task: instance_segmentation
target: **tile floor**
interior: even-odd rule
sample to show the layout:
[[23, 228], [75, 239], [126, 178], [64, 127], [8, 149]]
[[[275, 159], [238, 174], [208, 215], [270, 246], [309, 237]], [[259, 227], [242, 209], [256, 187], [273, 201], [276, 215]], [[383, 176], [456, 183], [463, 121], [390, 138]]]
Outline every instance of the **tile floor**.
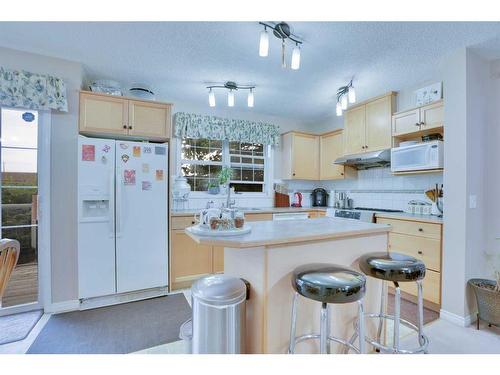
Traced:
[[[500, 354], [500, 327], [489, 327], [485, 324], [481, 324], [480, 331], [476, 330], [474, 325], [467, 327], [461, 327], [441, 319], [439, 319], [426, 325], [426, 333], [430, 339], [429, 350], [429, 354]], [[21, 341], [4, 345], [0, 345], [0, 354], [21, 354], [26, 352], [36, 337], [49, 319], [50, 314], [44, 314], [27, 338]], [[186, 349], [184, 342], [179, 340], [175, 342], [154, 347], [139, 351], [133, 354], [186, 354]], [[414, 333], [403, 330], [402, 335], [401, 343], [403, 347], [410, 347], [417, 341]], [[190, 290], [182, 291], [190, 304], [191, 300]]]

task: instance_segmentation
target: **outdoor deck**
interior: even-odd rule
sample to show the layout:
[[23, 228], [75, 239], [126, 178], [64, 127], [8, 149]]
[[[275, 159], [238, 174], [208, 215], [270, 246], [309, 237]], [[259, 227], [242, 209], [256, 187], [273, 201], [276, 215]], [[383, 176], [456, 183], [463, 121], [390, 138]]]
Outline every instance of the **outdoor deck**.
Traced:
[[2, 307], [6, 307], [38, 301], [37, 300], [38, 290], [38, 268], [36, 263], [29, 263], [27, 264], [17, 265], [13, 272], [2, 300]]

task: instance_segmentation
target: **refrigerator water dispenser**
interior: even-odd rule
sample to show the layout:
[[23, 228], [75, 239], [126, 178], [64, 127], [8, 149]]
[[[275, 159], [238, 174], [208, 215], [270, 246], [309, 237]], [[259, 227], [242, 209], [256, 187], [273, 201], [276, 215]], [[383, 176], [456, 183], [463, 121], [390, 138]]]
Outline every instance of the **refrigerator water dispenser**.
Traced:
[[82, 200], [82, 206], [81, 217], [82, 221], [98, 221], [109, 220], [109, 200]]

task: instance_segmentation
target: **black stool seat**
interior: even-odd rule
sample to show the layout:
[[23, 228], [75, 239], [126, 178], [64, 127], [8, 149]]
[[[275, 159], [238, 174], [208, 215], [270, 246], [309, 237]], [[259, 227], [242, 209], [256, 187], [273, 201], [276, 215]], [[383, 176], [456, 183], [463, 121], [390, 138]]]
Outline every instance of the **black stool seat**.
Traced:
[[410, 282], [424, 279], [426, 270], [425, 265], [423, 262], [413, 257], [398, 253], [375, 252], [377, 253], [369, 253], [363, 256], [359, 260], [359, 268], [367, 275], [379, 279], [395, 282]]
[[316, 263], [301, 266], [295, 269], [292, 276], [292, 285], [295, 291], [304, 297], [324, 303], [332, 303], [337, 304], [348, 303], [357, 301], [363, 297], [365, 292], [366, 277], [362, 274], [351, 269], [342, 266], [331, 264]]

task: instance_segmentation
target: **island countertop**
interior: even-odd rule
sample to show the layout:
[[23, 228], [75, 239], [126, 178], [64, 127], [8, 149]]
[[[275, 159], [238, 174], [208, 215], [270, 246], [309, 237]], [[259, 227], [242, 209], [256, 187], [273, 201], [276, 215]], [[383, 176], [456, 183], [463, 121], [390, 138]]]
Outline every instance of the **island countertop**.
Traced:
[[376, 224], [347, 219], [325, 217], [323, 218], [303, 220], [266, 221], [246, 223], [252, 227], [251, 233], [242, 235], [229, 237], [217, 236], [212, 237], [206, 236], [201, 236], [193, 233], [190, 228], [186, 228], [186, 233], [196, 242], [203, 245], [216, 246], [220, 246], [230, 248], [246, 248], [262, 246], [271, 246], [295, 243], [361, 236], [371, 234], [387, 232], [391, 231], [391, 226], [384, 224]]

